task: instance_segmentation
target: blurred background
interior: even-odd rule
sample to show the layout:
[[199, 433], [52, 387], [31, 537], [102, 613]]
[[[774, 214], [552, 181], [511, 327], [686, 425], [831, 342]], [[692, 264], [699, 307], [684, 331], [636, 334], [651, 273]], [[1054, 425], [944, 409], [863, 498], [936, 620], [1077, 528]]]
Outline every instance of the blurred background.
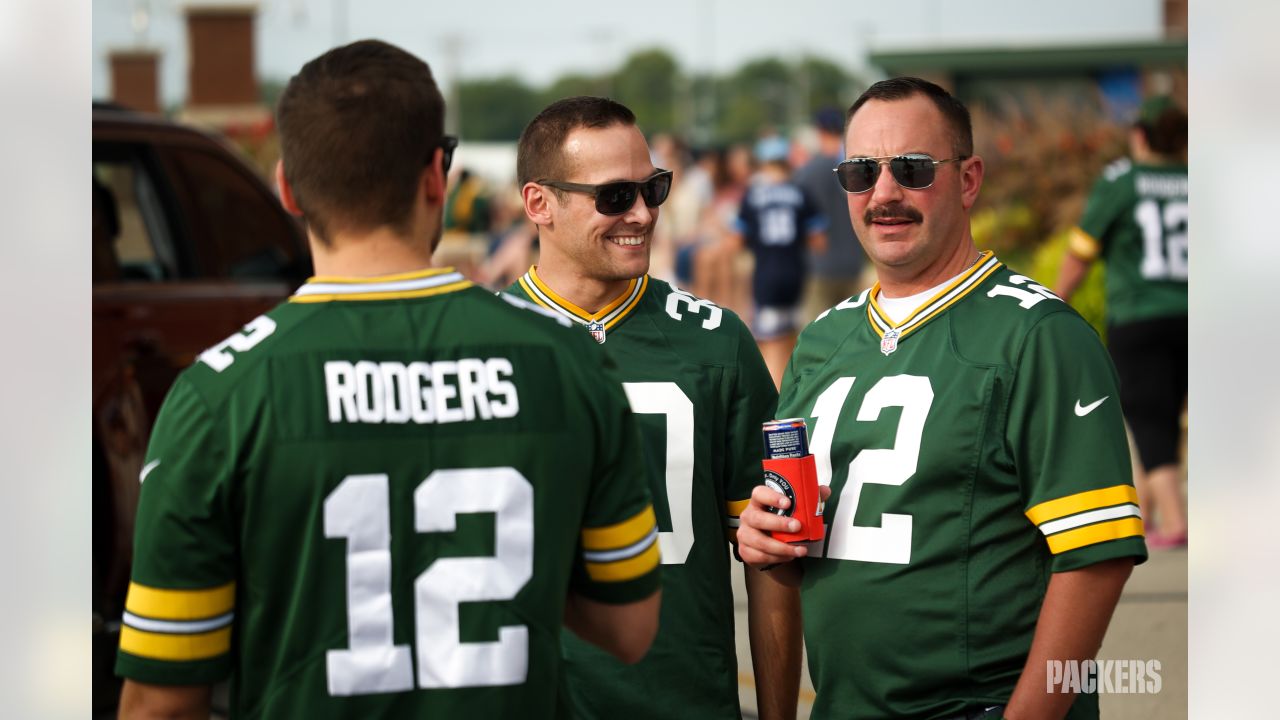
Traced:
[[[987, 163], [986, 180], [972, 219], [976, 241], [1050, 288], [1089, 190], [1104, 166], [1126, 154], [1126, 136], [1142, 97], [1165, 93], [1187, 107], [1187, 0], [1078, 0], [1063, 2], [901, 0], [890, 5], [794, 0], [782, 6], [757, 0], [665, 0], [610, 6], [551, 0], [530, 7], [494, 2], [425, 3], [408, 0], [264, 0], [257, 3], [192, 0], [94, 0], [92, 7], [93, 175], [93, 499], [94, 706], [108, 714], [116, 691], [109, 674], [128, 562], [138, 472], [152, 417], [172, 379], [198, 352], [285, 296], [310, 273], [303, 234], [274, 202], [271, 174], [279, 155], [272, 108], [288, 79], [305, 62], [334, 46], [371, 36], [399, 45], [429, 62], [447, 99], [446, 131], [459, 136], [446, 211], [447, 232], [435, 259], [494, 289], [504, 287], [537, 260], [536, 235], [524, 219], [514, 181], [516, 139], [524, 126], [545, 104], [573, 94], [609, 95], [634, 109], [657, 165], [676, 171], [675, 186], [660, 215], [651, 272], [750, 318], [753, 257], [730, 239], [740, 200], [758, 167], [761, 149], [782, 143], [798, 184], [815, 168], [830, 188], [844, 110], [873, 81], [897, 75], [919, 75], [951, 89], [973, 112], [976, 151]], [[1100, 658], [1162, 660], [1165, 682], [1159, 695], [1103, 697], [1109, 718], [1187, 716], [1187, 554], [1183, 551], [1159, 553], [1133, 575]], [[833, 227], [826, 250], [810, 257], [810, 283], [841, 288], [836, 300], [807, 296], [803, 322], [874, 281], [839, 206], [827, 218], [844, 226], [844, 241]], [[1103, 264], [1097, 263], [1071, 303], [1104, 334]], [[754, 690], [741, 616], [740, 677], [744, 713], [754, 716]], [[805, 677], [801, 717], [813, 696]]]
[[[841, 113], [869, 82], [908, 73], [934, 80], [954, 91], [974, 111], [976, 149], [988, 163], [987, 179], [973, 221], [978, 243], [1048, 285], [1055, 279], [1067, 228], [1077, 219], [1090, 185], [1105, 164], [1125, 154], [1125, 132], [1143, 96], [1166, 92], [1186, 107], [1187, 0], [1086, 1], [1033, 4], [996, 0], [960, 4], [929, 0], [907, 0], [887, 9], [863, 3], [791, 2], [783, 13], [774, 3], [656, 0], [641, 7], [584, 6], [559, 0], [528, 7], [485, 2], [423, 5], [412, 1], [284, 0], [248, 3], [165, 0], [99, 0], [93, 4], [93, 90], [95, 99], [192, 124], [229, 138], [265, 178], [279, 156], [271, 108], [292, 72], [327, 48], [369, 36], [396, 43], [427, 60], [447, 96], [447, 131], [460, 136], [448, 213], [449, 235], [437, 258], [496, 288], [523, 271], [537, 255], [514, 188], [514, 143], [526, 122], [550, 101], [575, 94], [609, 95], [634, 109], [659, 165], [679, 172], [674, 198], [663, 211], [652, 272], [749, 316], [750, 254], [726, 258], [718, 245], [753, 169], [752, 146], [761, 138], [778, 135], [790, 143], [792, 165], [799, 170], [821, 147], [815, 121], [826, 108]], [[1100, 266], [1074, 302], [1101, 331]], [[808, 319], [828, 305], [807, 307]], [[845, 260], [845, 273], [864, 264]]]

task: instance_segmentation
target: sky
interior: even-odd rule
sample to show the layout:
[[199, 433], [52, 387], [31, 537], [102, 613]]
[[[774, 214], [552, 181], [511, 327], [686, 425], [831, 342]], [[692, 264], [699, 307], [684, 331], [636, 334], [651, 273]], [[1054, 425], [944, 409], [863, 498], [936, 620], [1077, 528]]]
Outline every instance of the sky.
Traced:
[[[685, 70], [727, 72], [758, 56], [792, 59], [813, 53], [853, 70], [864, 69], [867, 49], [922, 48], [990, 43], [1014, 45], [1154, 38], [1161, 34], [1161, 0], [897, 0], [892, 3], [840, 0], [655, 0], [620, 3], [544, 0], [537, 4], [475, 0], [259, 0], [255, 42], [259, 78], [288, 79], [304, 62], [339, 44], [372, 36], [398, 45], [428, 61], [445, 88], [456, 78], [468, 79], [510, 74], [541, 86], [568, 72], [593, 73], [614, 68], [634, 50], [657, 46], [670, 51]], [[93, 97], [104, 98], [111, 92], [106, 59], [111, 50], [146, 46], [162, 51], [161, 96], [167, 105], [185, 99], [186, 43], [182, 11], [193, 0], [94, 0], [92, 7]], [[214, 1], [197, 4], [246, 4]]]

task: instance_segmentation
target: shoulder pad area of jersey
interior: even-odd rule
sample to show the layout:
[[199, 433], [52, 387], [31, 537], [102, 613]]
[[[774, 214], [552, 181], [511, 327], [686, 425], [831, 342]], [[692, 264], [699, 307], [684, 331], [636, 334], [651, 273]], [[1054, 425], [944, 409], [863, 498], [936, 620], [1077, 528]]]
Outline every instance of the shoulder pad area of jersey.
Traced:
[[695, 322], [700, 320], [702, 329], [707, 330], [713, 330], [721, 326], [724, 314], [724, 310], [711, 301], [699, 298], [688, 292], [672, 285], [672, 290], [667, 296], [664, 302], [665, 313], [674, 320], [685, 322]]
[[525, 300], [507, 293], [499, 291], [495, 294], [512, 306], [537, 313], [553, 320], [565, 327], [572, 327], [573, 323], [566, 318], [547, 309]]
[[1113, 182], [1126, 173], [1132, 168], [1132, 161], [1128, 158], [1121, 158], [1109, 164], [1104, 170], [1103, 173], [1104, 178], [1109, 182]]

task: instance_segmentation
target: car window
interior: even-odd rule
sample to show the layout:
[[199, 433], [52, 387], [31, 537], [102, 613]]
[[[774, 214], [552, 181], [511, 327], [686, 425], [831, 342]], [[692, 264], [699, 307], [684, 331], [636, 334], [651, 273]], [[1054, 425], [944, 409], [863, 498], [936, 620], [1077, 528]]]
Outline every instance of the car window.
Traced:
[[245, 176], [222, 157], [205, 151], [182, 148], [167, 148], [162, 151], [162, 162], [174, 179], [175, 188], [193, 243], [198, 273], [203, 276], [244, 279], [284, 277], [295, 262], [297, 251], [290, 243], [295, 231], [271, 194]]
[[169, 225], [154, 180], [135, 152], [126, 146], [110, 147], [95, 147], [92, 172], [93, 178], [93, 234], [94, 282], [155, 282], [178, 277], [178, 264]]

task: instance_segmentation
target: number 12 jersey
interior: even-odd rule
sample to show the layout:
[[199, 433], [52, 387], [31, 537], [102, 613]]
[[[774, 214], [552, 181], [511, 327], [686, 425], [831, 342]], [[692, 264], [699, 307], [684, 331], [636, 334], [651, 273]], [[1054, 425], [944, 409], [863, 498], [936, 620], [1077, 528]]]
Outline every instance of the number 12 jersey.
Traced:
[[601, 602], [631, 602], [649, 596], [658, 586], [656, 526], [638, 451], [634, 418], [604, 358], [578, 330], [473, 286], [455, 271], [437, 270], [371, 279], [314, 278], [286, 302], [207, 352], [178, 378], [160, 414], [149, 447], [138, 514], [135, 554], [117, 668], [122, 676], [153, 684], [206, 685], [231, 676], [231, 715], [242, 718], [421, 717], [554, 717], [559, 703], [560, 635], [567, 588]]
[[[879, 285], [821, 315], [802, 333], [784, 379], [778, 414], [808, 420], [819, 480], [833, 489], [825, 508], [827, 535], [804, 560], [801, 595], [809, 666], [816, 691], [813, 718], [943, 717], [1006, 702], [1022, 670], [1050, 574], [1120, 557], [1146, 558], [1114, 371], [1094, 331], [1064, 302], [988, 254], [903, 321], [892, 322], [874, 300]], [[1097, 697], [1077, 701], [1072, 717], [1088, 717], [1087, 704]]]

